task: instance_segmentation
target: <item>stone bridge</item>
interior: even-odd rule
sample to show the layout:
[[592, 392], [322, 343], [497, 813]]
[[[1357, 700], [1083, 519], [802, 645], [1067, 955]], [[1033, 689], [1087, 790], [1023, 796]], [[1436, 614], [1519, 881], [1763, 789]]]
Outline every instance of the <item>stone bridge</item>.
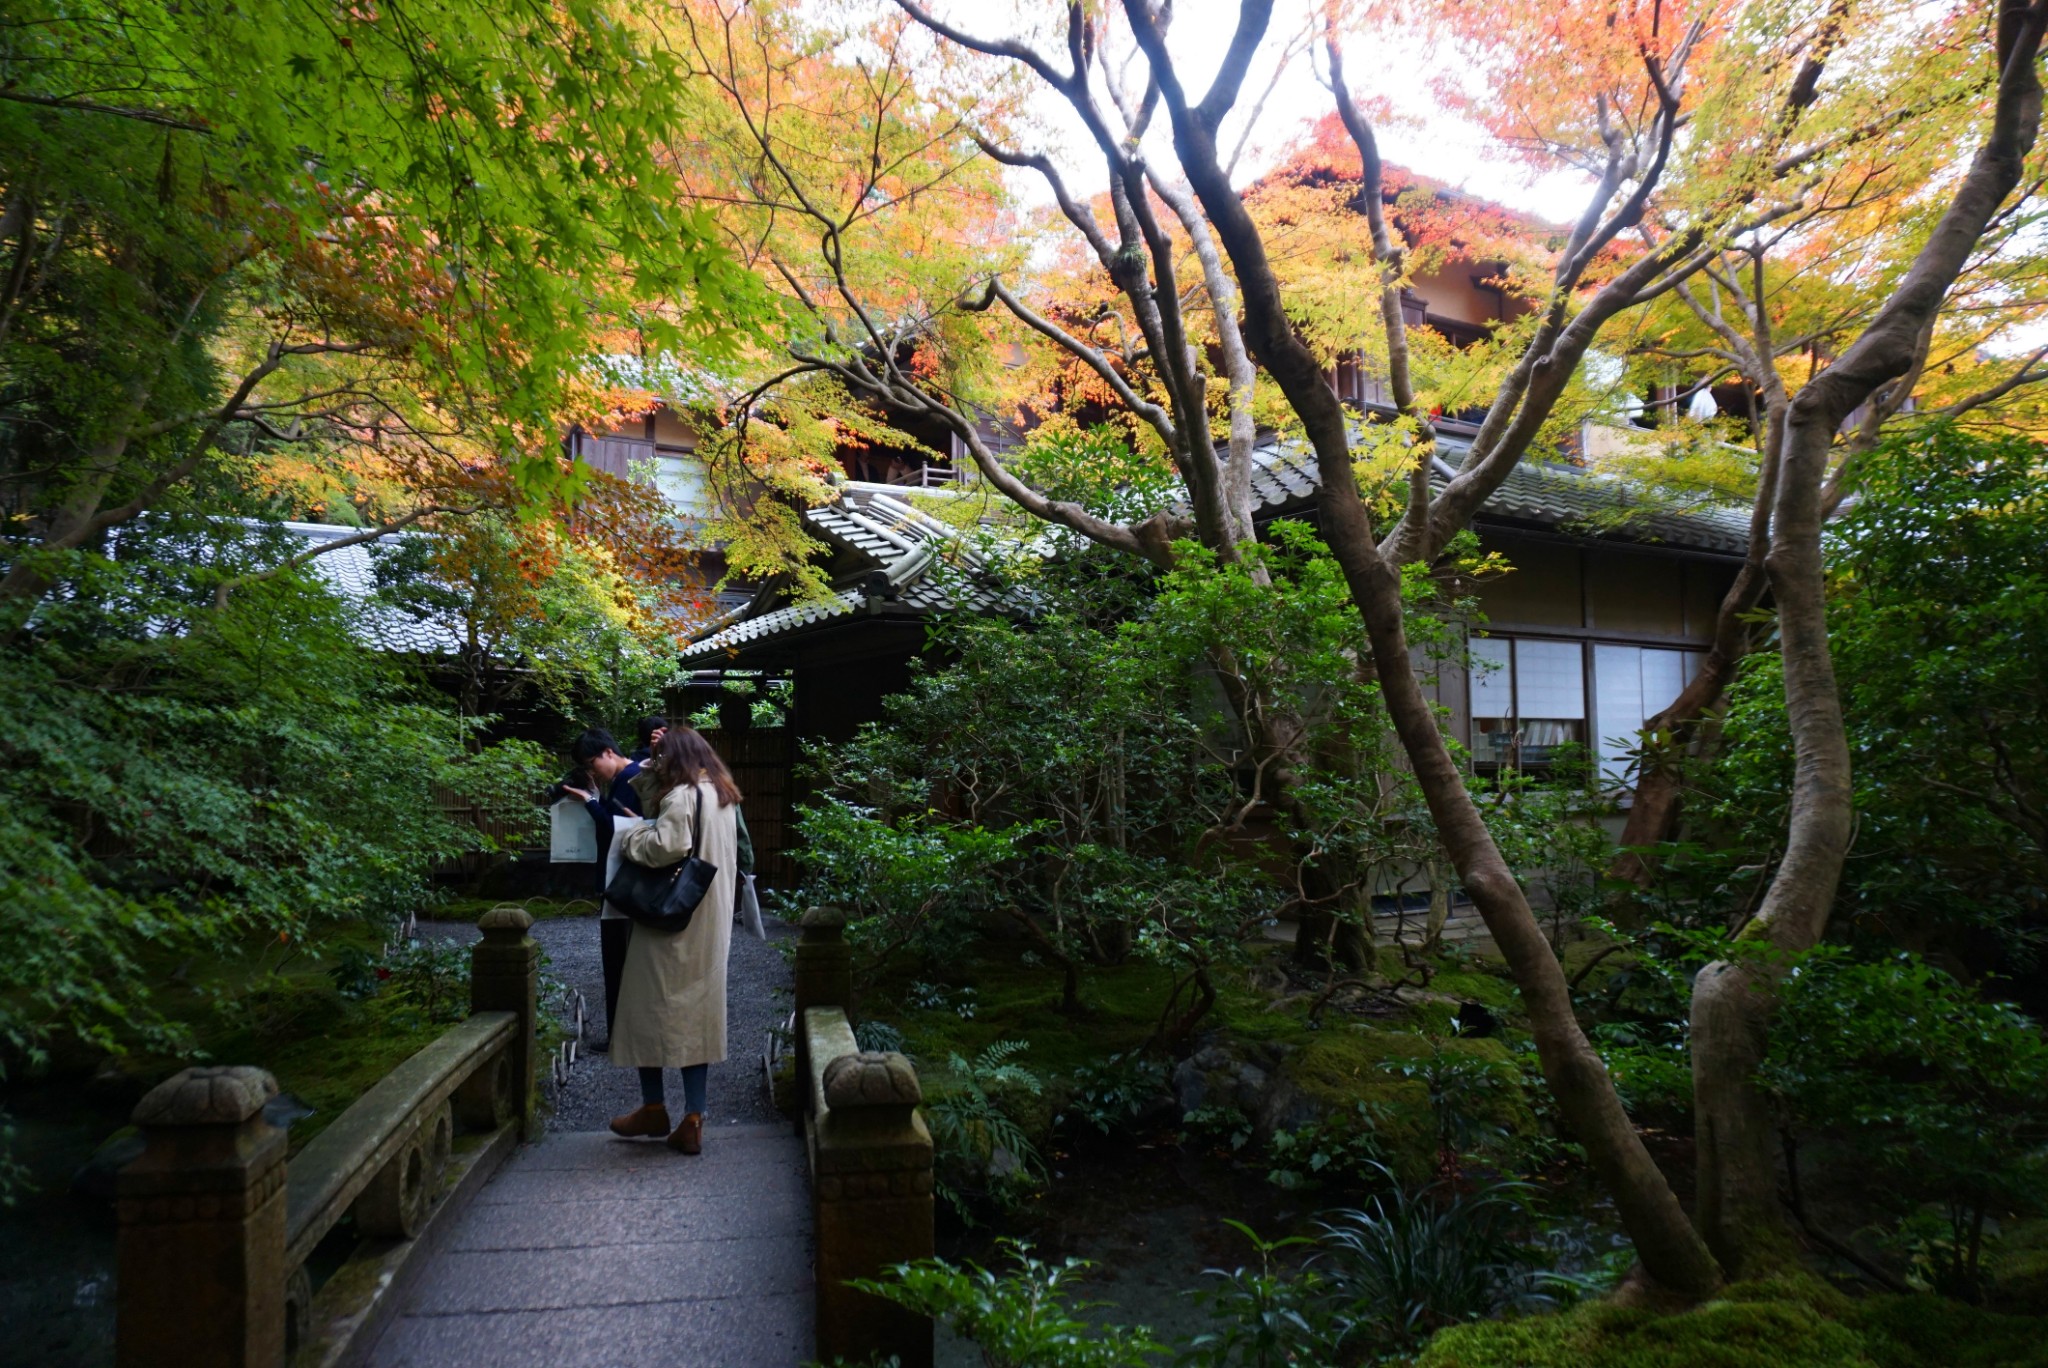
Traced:
[[802, 1125], [723, 1126], [703, 1157], [681, 1164], [661, 1145], [617, 1141], [605, 1133], [542, 1133], [538, 1126], [538, 952], [525, 911], [504, 905], [484, 915], [472, 954], [471, 1015], [391, 1073], [288, 1162], [285, 1135], [263, 1117], [277, 1084], [261, 1069], [189, 1068], [152, 1091], [134, 1113], [147, 1147], [119, 1176], [117, 1359], [122, 1368], [423, 1368], [609, 1365], [797, 1365], [810, 1361], [932, 1363], [932, 1325], [846, 1284], [933, 1252], [932, 1153], [916, 1073], [901, 1054], [859, 1054], [848, 1022], [849, 958], [838, 914], [816, 908], [805, 917], [796, 962], [797, 1078], [804, 1100]]

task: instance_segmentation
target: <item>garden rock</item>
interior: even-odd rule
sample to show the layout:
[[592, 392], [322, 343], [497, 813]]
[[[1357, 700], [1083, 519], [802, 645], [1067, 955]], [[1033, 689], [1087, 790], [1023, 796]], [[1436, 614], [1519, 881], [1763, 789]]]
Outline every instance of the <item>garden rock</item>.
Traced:
[[1175, 1068], [1171, 1077], [1175, 1098], [1183, 1115], [1208, 1107], [1228, 1107], [1250, 1120], [1255, 1134], [1262, 1142], [1278, 1131], [1297, 1129], [1319, 1118], [1324, 1109], [1286, 1076], [1285, 1063], [1292, 1047], [1268, 1043], [1242, 1043], [1214, 1037]]

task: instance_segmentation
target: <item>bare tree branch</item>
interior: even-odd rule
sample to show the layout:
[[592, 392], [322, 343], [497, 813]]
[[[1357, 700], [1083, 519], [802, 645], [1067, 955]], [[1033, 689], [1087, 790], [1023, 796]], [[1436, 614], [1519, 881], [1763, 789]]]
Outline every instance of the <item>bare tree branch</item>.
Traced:
[[428, 517], [444, 515], [467, 516], [479, 512], [482, 506], [428, 505], [396, 520], [349, 535], [314, 545], [267, 568], [223, 580], [215, 587], [214, 606], [217, 610], [225, 607], [233, 590], [260, 581], [267, 580], [333, 552], [377, 541], [416, 525]]
[[41, 107], [106, 115], [178, 130], [210, 135], [213, 130], [207, 125], [158, 111], [132, 107], [110, 105], [82, 98], [40, 95], [0, 86], [0, 99]]

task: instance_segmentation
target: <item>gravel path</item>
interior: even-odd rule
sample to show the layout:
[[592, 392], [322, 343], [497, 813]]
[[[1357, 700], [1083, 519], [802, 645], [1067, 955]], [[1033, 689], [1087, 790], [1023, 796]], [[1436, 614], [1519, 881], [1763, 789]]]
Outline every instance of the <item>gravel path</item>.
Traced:
[[[798, 935], [794, 926], [765, 914], [770, 940], [760, 942], [736, 926], [732, 937], [728, 973], [728, 1060], [710, 1068], [706, 1127], [783, 1121], [768, 1097], [761, 1061], [770, 1030], [783, 1023], [791, 1009], [791, 972], [776, 943]], [[635, 1072], [612, 1066], [605, 1055], [580, 1053], [565, 1087], [553, 1093], [550, 1131], [603, 1131], [611, 1118], [640, 1105]], [[532, 933], [545, 952], [544, 971], [584, 994], [590, 1034], [603, 1031], [603, 990], [597, 917], [551, 919], [535, 923]], [[472, 924], [421, 922], [420, 934], [467, 944], [477, 937]], [[672, 1105], [680, 1100], [680, 1081], [672, 1070], [667, 1081]]]

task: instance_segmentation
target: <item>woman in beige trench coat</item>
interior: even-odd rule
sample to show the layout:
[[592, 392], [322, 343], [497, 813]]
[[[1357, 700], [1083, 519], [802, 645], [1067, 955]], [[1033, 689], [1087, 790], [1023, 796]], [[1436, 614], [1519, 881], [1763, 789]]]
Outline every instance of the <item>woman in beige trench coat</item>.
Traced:
[[[726, 1058], [726, 977], [735, 892], [739, 876], [738, 819], [739, 791], [724, 763], [695, 729], [678, 725], [667, 730], [633, 783], [651, 820], [623, 832], [622, 857], [650, 867], [668, 866], [696, 852], [719, 871], [685, 931], [665, 932], [634, 924], [622, 972], [617, 1015], [611, 1034], [611, 1062], [639, 1070], [643, 1106], [610, 1122], [613, 1133], [629, 1138], [666, 1136], [671, 1147], [684, 1154], [700, 1153], [707, 1067]], [[664, 1068], [681, 1068], [685, 1095], [683, 1117], [671, 1132], [663, 1085]]]

